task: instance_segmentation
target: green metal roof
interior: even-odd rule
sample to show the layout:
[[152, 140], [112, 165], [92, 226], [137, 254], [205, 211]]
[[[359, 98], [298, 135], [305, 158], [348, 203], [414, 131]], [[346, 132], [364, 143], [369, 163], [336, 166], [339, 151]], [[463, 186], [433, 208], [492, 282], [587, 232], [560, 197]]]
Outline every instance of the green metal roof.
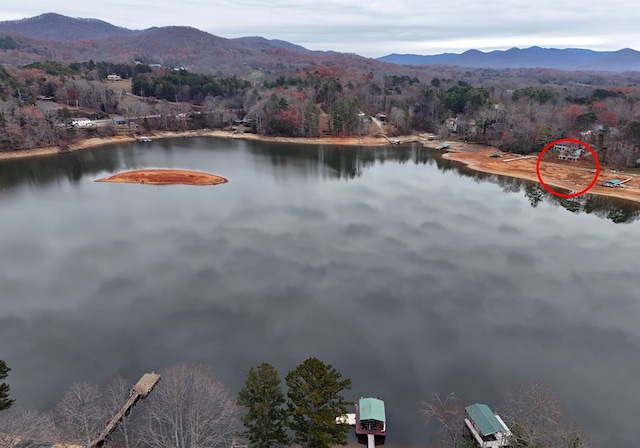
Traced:
[[359, 410], [359, 420], [374, 420], [384, 422], [386, 422], [384, 402], [382, 400], [374, 398], [360, 398], [359, 401], [358, 412]]
[[488, 406], [484, 404], [473, 404], [465, 408], [468, 414], [480, 431], [484, 437], [498, 432], [505, 432], [505, 428], [496, 418], [494, 414]]

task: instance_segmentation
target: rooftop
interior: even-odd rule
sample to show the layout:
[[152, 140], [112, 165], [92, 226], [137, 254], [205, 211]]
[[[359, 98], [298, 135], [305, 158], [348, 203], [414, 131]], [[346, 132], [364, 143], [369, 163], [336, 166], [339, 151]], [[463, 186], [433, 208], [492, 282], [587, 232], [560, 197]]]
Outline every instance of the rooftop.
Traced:
[[384, 403], [382, 400], [375, 398], [360, 398], [358, 408], [359, 416], [359, 420], [374, 420], [384, 422], [386, 422], [385, 409]]
[[506, 432], [507, 430], [498, 420], [495, 415], [487, 405], [483, 404], [473, 404], [465, 408], [467, 413], [481, 432], [482, 436], [486, 436], [500, 432]]

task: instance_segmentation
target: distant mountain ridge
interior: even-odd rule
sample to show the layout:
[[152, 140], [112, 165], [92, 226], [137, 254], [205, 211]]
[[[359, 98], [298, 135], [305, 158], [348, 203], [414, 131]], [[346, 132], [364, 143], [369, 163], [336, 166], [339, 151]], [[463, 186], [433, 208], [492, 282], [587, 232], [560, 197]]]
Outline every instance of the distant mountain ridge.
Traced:
[[239, 73], [280, 63], [298, 66], [312, 64], [339, 64], [368, 71], [385, 63], [385, 70], [391, 72], [403, 70], [401, 66], [419, 66], [423, 65], [498, 69], [515, 68], [542, 68], [572, 71], [609, 71], [613, 72], [640, 71], [640, 52], [630, 49], [614, 51], [596, 51], [584, 49], [552, 49], [537, 47], [490, 51], [469, 50], [461, 54], [450, 53], [428, 56], [409, 54], [392, 54], [376, 59], [366, 58], [355, 54], [330, 51], [313, 51], [286, 41], [253, 36], [227, 39], [191, 27], [181, 26], [154, 27], [143, 30], [133, 30], [115, 26], [99, 19], [87, 18], [73, 18], [54, 13], [46, 13], [30, 18], [0, 22], [0, 38], [11, 37], [0, 50], [0, 62], [20, 65], [51, 59], [67, 63], [92, 59], [119, 62], [141, 57], [147, 62], [159, 63], [169, 66], [186, 66], [206, 72], [224, 67], [235, 69]]
[[275, 47], [284, 48], [289, 50], [301, 52], [306, 53], [310, 53], [311, 51], [300, 45], [295, 44], [285, 41], [277, 39], [267, 39], [263, 37], [259, 36], [246, 36], [248, 37], [243, 37], [231, 39], [231, 40], [248, 45], [254, 46]]
[[640, 52], [632, 49], [625, 49], [614, 51], [597, 51], [585, 49], [569, 48], [565, 49], [543, 48], [535, 46], [525, 49], [515, 48], [485, 52], [477, 50], [469, 50], [461, 54], [447, 53], [432, 55], [400, 54], [392, 54], [378, 58], [380, 61], [402, 65], [433, 65], [437, 64], [479, 68], [493, 68], [497, 69], [512, 68], [544, 68], [573, 71], [578, 70], [590, 70], [619, 72], [640, 70]]
[[99, 19], [85, 18], [73, 18], [55, 13], [45, 13], [34, 17], [17, 20], [0, 22], [0, 32], [11, 32], [20, 34], [29, 37], [39, 39], [62, 41], [73, 41], [81, 39], [96, 39], [114, 36], [122, 36], [135, 34], [137, 31], [115, 26]]
[[[248, 75], [253, 70], [268, 69], [278, 63], [294, 66], [306, 66], [315, 64], [352, 66], [366, 71], [388, 64], [356, 55], [332, 52], [312, 51], [301, 46], [277, 39], [271, 40], [256, 36], [233, 39], [227, 39], [188, 26], [172, 26], [154, 27], [142, 30], [132, 30], [115, 26], [97, 19], [73, 18], [54, 13], [46, 13], [32, 18], [0, 22], [0, 39], [5, 38], [4, 47], [0, 47], [0, 63], [22, 65], [49, 60], [67, 63], [90, 60], [117, 62], [140, 60], [147, 63], [157, 63], [170, 67], [186, 67], [190, 70], [206, 73], [222, 71], [239, 75]], [[399, 72], [402, 68], [398, 66], [391, 66]]]

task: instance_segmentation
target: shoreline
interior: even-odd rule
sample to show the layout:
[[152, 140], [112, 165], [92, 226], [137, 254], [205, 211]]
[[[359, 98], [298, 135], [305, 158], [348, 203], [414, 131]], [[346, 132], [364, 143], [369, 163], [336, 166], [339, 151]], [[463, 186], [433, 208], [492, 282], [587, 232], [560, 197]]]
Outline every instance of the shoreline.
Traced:
[[[503, 158], [491, 158], [490, 155], [496, 151], [501, 153], [502, 157], [517, 158], [517, 154], [504, 153], [493, 147], [461, 143], [457, 143], [450, 151], [442, 155], [443, 159], [458, 162], [474, 171], [531, 181], [540, 184], [536, 171], [537, 158], [524, 159], [505, 163]], [[613, 173], [609, 168], [602, 166], [596, 182], [593, 187], [584, 194], [592, 194], [640, 203], [640, 177], [619, 172]], [[585, 169], [574, 166], [569, 161], [563, 164], [543, 161], [541, 165], [541, 175], [548, 187], [572, 191], [582, 191], [593, 179], [593, 172], [589, 172]], [[604, 181], [621, 178], [633, 178], [624, 188], [613, 188], [601, 186]]]
[[[247, 133], [233, 133], [221, 130], [193, 130], [189, 131], [163, 131], [146, 134], [151, 139], [158, 139], [188, 137], [211, 137], [231, 139], [252, 140], [256, 141], [282, 143], [313, 144], [342, 145], [351, 146], [383, 146], [391, 144], [383, 137], [364, 136], [360, 137], [288, 137], [267, 136]], [[43, 156], [49, 156], [63, 154], [96, 147], [113, 143], [135, 142], [140, 136], [114, 136], [112, 137], [96, 137], [83, 140], [69, 145], [67, 149], [63, 150], [58, 146], [44, 147], [0, 152], [0, 161]], [[417, 135], [396, 137], [402, 143], [416, 142], [421, 140]]]
[[[450, 141], [449, 152], [442, 154], [442, 158], [460, 163], [472, 170], [497, 175], [528, 180], [539, 184], [535, 168], [536, 160], [531, 159], [502, 164], [503, 159], [493, 159], [488, 156], [498, 150], [492, 146]], [[328, 145], [363, 146], [385, 146], [391, 143], [383, 137], [366, 136], [358, 137], [320, 137], [314, 138], [265, 136], [254, 134], [236, 133], [220, 130], [193, 130], [189, 131], [164, 131], [147, 134], [150, 139], [158, 139], [188, 137], [209, 137], [260, 141], [265, 142]], [[0, 152], [0, 161], [43, 156], [52, 156], [96, 147], [112, 143], [127, 142], [135, 142], [139, 136], [115, 136], [113, 137], [89, 138], [70, 145], [68, 149], [64, 150], [57, 146], [30, 149], [6, 152]], [[623, 173], [610, 173], [606, 166], [602, 168], [596, 184], [587, 193], [640, 203], [640, 177], [636, 176], [626, 188], [610, 188], [599, 185], [604, 181], [627, 175]], [[578, 185], [569, 178], [571, 173], [576, 174], [575, 167], [569, 166], [556, 168], [555, 173], [561, 173], [568, 178], [564, 181], [546, 181], [548, 186], [573, 191], [581, 191], [589, 182]], [[395, 137], [400, 143], [423, 142], [427, 140], [416, 135]]]

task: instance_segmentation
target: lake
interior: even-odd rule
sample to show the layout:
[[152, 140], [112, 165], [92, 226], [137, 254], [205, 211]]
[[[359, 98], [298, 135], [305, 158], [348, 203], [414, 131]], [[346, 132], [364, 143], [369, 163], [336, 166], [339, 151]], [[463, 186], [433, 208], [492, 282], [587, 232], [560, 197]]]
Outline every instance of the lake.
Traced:
[[[204, 138], [176, 138], [145, 144], [117, 144], [58, 156], [0, 162], [0, 301], [0, 357], [13, 369], [9, 377], [13, 397], [24, 405], [49, 409], [75, 381], [99, 384], [117, 370], [135, 382], [146, 371], [159, 371], [179, 361], [203, 361], [212, 365], [222, 380], [237, 393], [249, 368], [266, 360], [278, 368], [281, 377], [311, 355], [331, 364], [354, 383], [346, 397], [379, 396], [385, 399], [388, 416], [388, 444], [422, 446], [431, 437], [417, 410], [433, 392], [455, 392], [467, 403], [499, 404], [501, 389], [513, 383], [539, 378], [556, 389], [564, 402], [568, 418], [579, 423], [599, 446], [635, 446], [640, 395], [637, 379], [640, 370], [639, 207], [633, 204], [594, 196], [559, 201], [534, 183], [472, 172], [417, 146], [363, 148], [283, 144]], [[229, 178], [228, 184], [211, 187], [165, 186], [97, 183], [93, 180], [124, 170], [155, 167], [203, 170]]]

